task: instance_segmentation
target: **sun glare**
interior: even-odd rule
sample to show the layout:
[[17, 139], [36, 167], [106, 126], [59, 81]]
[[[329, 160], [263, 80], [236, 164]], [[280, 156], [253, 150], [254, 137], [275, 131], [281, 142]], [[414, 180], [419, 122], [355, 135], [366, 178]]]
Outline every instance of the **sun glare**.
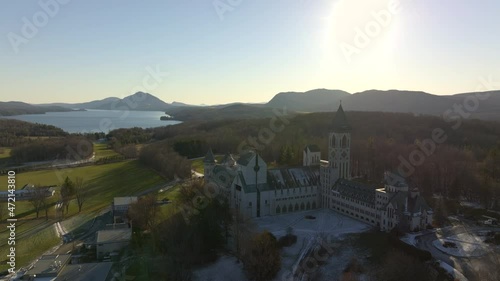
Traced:
[[402, 17], [401, 12], [404, 7], [399, 1], [391, 0], [376, 0], [372, 1], [352, 0], [341, 0], [333, 3], [329, 14], [325, 19], [325, 26], [323, 30], [322, 44], [325, 61], [337, 64], [350, 64], [359, 60], [370, 60], [370, 56], [376, 56], [376, 60], [386, 56], [394, 50], [397, 43], [398, 25], [398, 17]]

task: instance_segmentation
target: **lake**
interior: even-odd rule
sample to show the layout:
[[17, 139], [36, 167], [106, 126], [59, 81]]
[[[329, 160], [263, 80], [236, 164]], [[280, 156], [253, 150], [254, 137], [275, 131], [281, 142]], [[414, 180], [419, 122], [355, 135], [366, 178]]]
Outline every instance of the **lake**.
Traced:
[[130, 128], [134, 127], [149, 128], [177, 124], [181, 121], [167, 120], [169, 121], [161, 121], [159, 117], [167, 115], [163, 112], [157, 111], [131, 111], [109, 110], [90, 110], [84, 111], [60, 112], [50, 112], [43, 114], [33, 114], [10, 116], [5, 116], [0, 118], [15, 119], [34, 123], [38, 123], [56, 126], [70, 133], [86, 133], [103, 132], [107, 133], [112, 130], [120, 128]]

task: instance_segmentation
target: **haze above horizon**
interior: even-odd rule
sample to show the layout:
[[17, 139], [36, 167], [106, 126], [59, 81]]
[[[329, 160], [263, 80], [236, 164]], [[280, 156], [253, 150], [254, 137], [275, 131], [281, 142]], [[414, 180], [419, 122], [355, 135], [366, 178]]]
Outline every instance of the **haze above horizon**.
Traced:
[[[16, 100], [30, 103], [83, 102], [111, 97], [125, 97], [137, 91], [148, 92], [167, 102], [175, 101], [192, 104], [219, 104], [235, 102], [266, 102], [279, 92], [294, 91], [301, 92], [319, 88], [338, 89], [353, 93], [371, 89], [387, 90], [392, 89], [424, 91], [433, 94], [444, 95], [477, 91], [483, 80], [500, 81], [500, 38], [496, 36], [500, 21], [497, 13], [500, 9], [500, 1], [486, 0], [482, 2], [445, 0], [441, 1], [349, 0], [326, 1], [286, 0], [267, 1], [263, 0], [140, 1], [99, 1], [41, 0], [37, 1], [6, 1], [0, 13], [1, 23], [0, 58], [2, 74], [0, 78], [0, 101]], [[500, 83], [494, 82], [479, 90], [500, 89]]]

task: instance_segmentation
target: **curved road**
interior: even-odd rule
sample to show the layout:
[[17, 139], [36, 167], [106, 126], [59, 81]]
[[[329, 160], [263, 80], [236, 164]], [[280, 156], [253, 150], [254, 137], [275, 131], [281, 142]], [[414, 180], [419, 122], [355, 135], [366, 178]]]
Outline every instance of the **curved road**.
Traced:
[[[421, 249], [429, 251], [434, 258], [445, 262], [458, 270], [471, 281], [476, 280], [487, 281], [483, 279], [478, 279], [477, 272], [478, 268], [486, 269], [493, 268], [498, 265], [495, 260], [499, 255], [498, 250], [495, 250], [492, 246], [492, 252], [480, 257], [456, 257], [443, 252], [437, 249], [432, 243], [437, 239], [443, 237], [447, 237], [463, 233], [476, 233], [482, 231], [500, 231], [500, 228], [496, 228], [481, 226], [462, 224], [458, 224], [453, 226], [440, 229], [440, 233], [430, 232], [417, 237], [416, 239], [417, 243], [416, 246]], [[493, 280], [500, 280], [498, 279], [490, 279]]]

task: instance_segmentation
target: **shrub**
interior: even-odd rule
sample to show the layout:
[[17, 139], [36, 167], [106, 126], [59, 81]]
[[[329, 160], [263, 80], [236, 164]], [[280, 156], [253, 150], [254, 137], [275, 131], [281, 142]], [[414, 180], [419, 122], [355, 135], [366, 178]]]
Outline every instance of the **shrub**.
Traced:
[[297, 241], [297, 236], [292, 234], [288, 234], [288, 235], [283, 236], [279, 238], [278, 243], [279, 248], [288, 247], [296, 243]]

